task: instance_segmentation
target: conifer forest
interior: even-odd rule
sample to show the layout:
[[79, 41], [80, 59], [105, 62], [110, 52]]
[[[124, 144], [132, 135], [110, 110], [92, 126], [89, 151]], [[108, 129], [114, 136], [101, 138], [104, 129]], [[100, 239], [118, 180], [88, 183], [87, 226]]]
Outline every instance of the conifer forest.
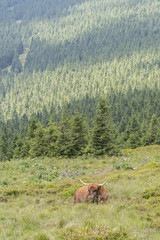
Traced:
[[44, 0], [0, 0], [0, 161], [28, 156], [37, 157], [45, 155], [49, 157], [60, 156], [72, 157], [87, 154], [98, 156], [106, 154], [110, 156], [118, 154], [120, 149], [133, 148], [155, 144], [160, 144], [160, 0]]

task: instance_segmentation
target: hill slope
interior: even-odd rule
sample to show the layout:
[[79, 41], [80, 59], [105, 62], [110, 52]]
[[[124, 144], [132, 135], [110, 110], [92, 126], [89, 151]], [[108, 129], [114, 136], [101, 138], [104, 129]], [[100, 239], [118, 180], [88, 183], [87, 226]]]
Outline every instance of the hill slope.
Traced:
[[82, 0], [78, 2], [74, 0], [66, 1], [62, 0], [58, 2], [48, 0], [44, 2], [39, 0], [34, 3], [31, 1], [25, 1], [14, 0], [10, 1], [2, 1], [0, 8], [1, 15], [0, 32], [2, 36], [0, 46], [0, 66], [1, 70], [0, 83], [0, 98], [1, 116], [2, 120], [12, 119], [15, 114], [19, 117], [23, 117], [25, 113], [29, 118], [32, 114], [45, 115], [47, 110], [48, 115], [58, 116], [64, 101], [67, 101], [71, 112], [76, 109], [84, 114], [89, 119], [93, 118], [96, 101], [97, 97], [101, 94], [105, 94], [108, 98], [109, 103], [112, 107], [114, 119], [118, 126], [123, 124], [125, 127], [131, 115], [136, 115], [141, 121], [145, 119], [149, 120], [154, 113], [160, 116], [160, 104], [158, 100], [160, 95], [160, 83], [159, 79], [160, 67], [159, 55], [160, 37], [160, 2], [157, 0], [147, 0], [143, 1], [137, 0], [115, 0], [111, 1], [107, 0]]
[[[142, 239], [153, 240], [159, 240], [160, 228], [159, 210], [160, 192], [159, 188], [160, 174], [160, 154], [160, 146], [153, 146], [151, 147], [139, 148], [135, 150], [125, 150], [122, 157], [96, 159], [91, 157], [87, 159], [50, 159], [44, 158], [24, 159], [4, 163], [0, 163], [1, 176], [0, 177], [0, 185], [1, 189], [0, 196], [0, 238], [3, 240], [22, 240], [29, 239], [33, 240], [72, 239], [107, 239], [138, 240]], [[95, 205], [90, 203], [78, 204], [72, 207], [72, 198], [77, 188], [82, 186], [79, 180], [79, 176], [86, 182], [94, 182], [101, 183], [108, 179], [109, 181], [106, 187], [109, 193], [109, 200], [107, 204], [103, 204]]]

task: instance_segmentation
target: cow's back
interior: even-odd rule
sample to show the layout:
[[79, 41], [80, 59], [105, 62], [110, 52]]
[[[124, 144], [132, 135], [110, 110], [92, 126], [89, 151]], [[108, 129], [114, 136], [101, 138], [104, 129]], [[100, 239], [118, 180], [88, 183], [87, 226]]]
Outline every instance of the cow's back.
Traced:
[[89, 198], [88, 186], [84, 186], [80, 188], [75, 192], [75, 193], [73, 197], [73, 204], [82, 202], [86, 202], [90, 199]]

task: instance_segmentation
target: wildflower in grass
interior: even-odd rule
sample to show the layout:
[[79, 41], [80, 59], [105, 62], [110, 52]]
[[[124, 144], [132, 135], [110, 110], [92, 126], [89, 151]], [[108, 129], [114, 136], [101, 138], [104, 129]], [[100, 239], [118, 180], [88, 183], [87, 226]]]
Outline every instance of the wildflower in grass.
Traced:
[[54, 167], [52, 168], [56, 170], [57, 168], [58, 167]]
[[112, 170], [110, 169], [106, 169], [108, 170], [103, 171], [103, 173], [106, 173]]
[[146, 159], [147, 160], [150, 158], [147, 156]]
[[91, 172], [88, 174], [91, 175], [93, 173]]
[[70, 175], [71, 171], [71, 170], [67, 170], [67, 171]]

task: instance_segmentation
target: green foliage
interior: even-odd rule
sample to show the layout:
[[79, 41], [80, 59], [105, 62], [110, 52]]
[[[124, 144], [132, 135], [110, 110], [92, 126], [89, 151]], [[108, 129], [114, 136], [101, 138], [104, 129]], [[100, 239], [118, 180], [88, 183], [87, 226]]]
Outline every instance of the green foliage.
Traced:
[[13, 148], [13, 157], [15, 158], [19, 158], [24, 156], [22, 150], [24, 144], [22, 139], [21, 139], [19, 135], [16, 140], [15, 145]]
[[30, 148], [29, 153], [31, 157], [36, 157], [41, 156], [45, 154], [46, 145], [45, 132], [40, 123], [36, 125], [38, 126], [37, 127], [34, 131], [34, 137], [30, 139], [29, 144], [30, 144]]
[[60, 125], [60, 131], [59, 135], [57, 139], [57, 155], [67, 156], [71, 156], [72, 154], [72, 150], [71, 133], [71, 120], [68, 115], [66, 107], [64, 105], [64, 109], [63, 111], [61, 120]]
[[115, 169], [120, 170], [133, 170], [133, 167], [128, 163], [118, 163], [120, 164], [115, 164], [114, 167]]
[[59, 129], [51, 119], [48, 124], [48, 126], [46, 130], [46, 136], [45, 134], [46, 142], [46, 147], [45, 151], [47, 155], [47, 156], [52, 157], [56, 155], [57, 149], [57, 141], [60, 133]]
[[154, 114], [151, 119], [148, 131], [147, 132], [145, 142], [146, 145], [157, 144], [155, 143], [159, 144], [160, 142], [160, 138], [158, 137], [160, 137], [159, 133], [160, 129], [160, 123], [159, 118], [158, 120], [155, 114]]
[[74, 156], [82, 155], [84, 152], [85, 147], [87, 143], [86, 134], [87, 128], [83, 118], [79, 113], [75, 113], [73, 117], [71, 119], [71, 139], [73, 151], [72, 154]]
[[28, 128], [27, 136], [28, 140], [30, 140], [34, 138], [35, 136], [35, 131], [38, 127], [37, 120], [34, 118], [32, 118], [30, 122], [30, 124]]
[[36, 119], [34, 118], [32, 118], [30, 122], [30, 126], [29, 124], [28, 129], [26, 136], [26, 141], [24, 145], [23, 150], [22, 149], [23, 154], [27, 155], [25, 156], [29, 155], [30, 148], [32, 140], [35, 139], [35, 132], [38, 127], [38, 124]]
[[82, 155], [86, 144], [87, 143], [86, 138], [86, 129], [83, 117], [78, 113], [76, 113], [72, 116], [69, 116], [66, 111], [66, 108], [64, 108], [64, 112], [63, 112], [61, 121], [59, 125], [60, 126], [56, 128], [53, 124], [54, 129], [50, 130], [53, 131], [53, 142], [49, 143], [53, 146], [49, 155], [56, 156], [54, 155], [63, 156], [75, 156]]
[[46, 234], [40, 233], [38, 235], [37, 233], [34, 237], [34, 240], [50, 240], [50, 239]]
[[59, 177], [59, 175], [57, 171], [51, 171], [53, 172], [45, 170], [44, 172], [44, 170], [40, 170], [35, 176], [33, 180], [33, 181], [38, 182], [42, 182], [47, 181], [49, 182], [58, 177]]
[[[148, 125], [141, 130], [139, 122], [137, 125], [137, 120], [134, 116], [128, 124], [126, 131], [120, 137], [116, 131], [115, 131], [108, 105], [105, 99], [100, 99], [101, 103], [97, 107], [97, 114], [94, 125], [88, 132], [87, 129], [87, 125], [81, 114], [77, 113], [70, 115], [66, 112], [62, 115], [62, 118], [59, 124], [50, 120], [47, 127], [42, 127], [41, 123], [36, 120], [35, 118], [31, 119], [25, 138], [22, 138], [20, 134], [15, 130], [10, 146], [8, 147], [9, 142], [7, 130], [2, 135], [0, 145], [1, 161], [13, 158], [19, 158], [27, 156], [36, 157], [45, 155], [49, 157], [62, 156], [71, 157], [83, 155], [88, 158], [93, 156], [108, 155], [118, 155], [120, 150], [118, 143], [122, 147], [130, 146], [130, 148], [137, 148], [143, 144], [148, 145], [149, 138], [150, 140], [150, 144], [159, 143], [159, 121], [153, 116], [150, 122], [149, 129], [147, 129]], [[155, 125], [153, 120], [155, 118], [157, 123]], [[155, 139], [151, 142], [151, 138]], [[115, 140], [117, 136], [118, 140]], [[155, 126], [155, 129], [152, 127]]]
[[126, 129], [128, 136], [127, 143], [126, 143], [129, 149], [130, 148], [135, 148], [141, 145], [141, 138], [140, 125], [136, 117], [134, 115], [131, 119], [131, 121], [129, 122], [127, 130]]
[[32, 119], [30, 124], [28, 128], [26, 139], [26, 144], [23, 144], [22, 139], [17, 139], [16, 144], [13, 151], [15, 157], [19, 158], [20, 157], [28, 154], [32, 157], [37, 157], [45, 155], [50, 157], [55, 156], [65, 156], [69, 157], [78, 156], [88, 152], [87, 149], [91, 149], [91, 153], [97, 156], [106, 154], [111, 155], [116, 153], [115, 139], [112, 120], [110, 115], [109, 108], [106, 103], [106, 99], [101, 99], [97, 108], [97, 116], [95, 122], [90, 138], [89, 142], [89, 147], [86, 148], [87, 142], [87, 131], [86, 124], [82, 116], [78, 113], [76, 113], [72, 116], [68, 115], [66, 107], [65, 106], [60, 124], [57, 127], [51, 120], [47, 128], [43, 128], [41, 124], [36, 122], [35, 118]]
[[12, 71], [17, 74], [21, 72], [22, 72], [22, 66], [20, 62], [19, 57], [17, 53], [15, 53], [12, 61], [11, 68]]
[[92, 132], [91, 141], [91, 153], [92, 151], [94, 155], [105, 155], [103, 154], [113, 155], [115, 152], [115, 142], [114, 144], [115, 138], [113, 129], [113, 125], [109, 108], [104, 98], [101, 98], [97, 107], [97, 112], [94, 125]]
[[8, 148], [9, 148], [7, 139], [5, 133], [3, 133], [0, 139], [0, 161], [4, 161], [8, 160], [8, 155], [9, 153]]

